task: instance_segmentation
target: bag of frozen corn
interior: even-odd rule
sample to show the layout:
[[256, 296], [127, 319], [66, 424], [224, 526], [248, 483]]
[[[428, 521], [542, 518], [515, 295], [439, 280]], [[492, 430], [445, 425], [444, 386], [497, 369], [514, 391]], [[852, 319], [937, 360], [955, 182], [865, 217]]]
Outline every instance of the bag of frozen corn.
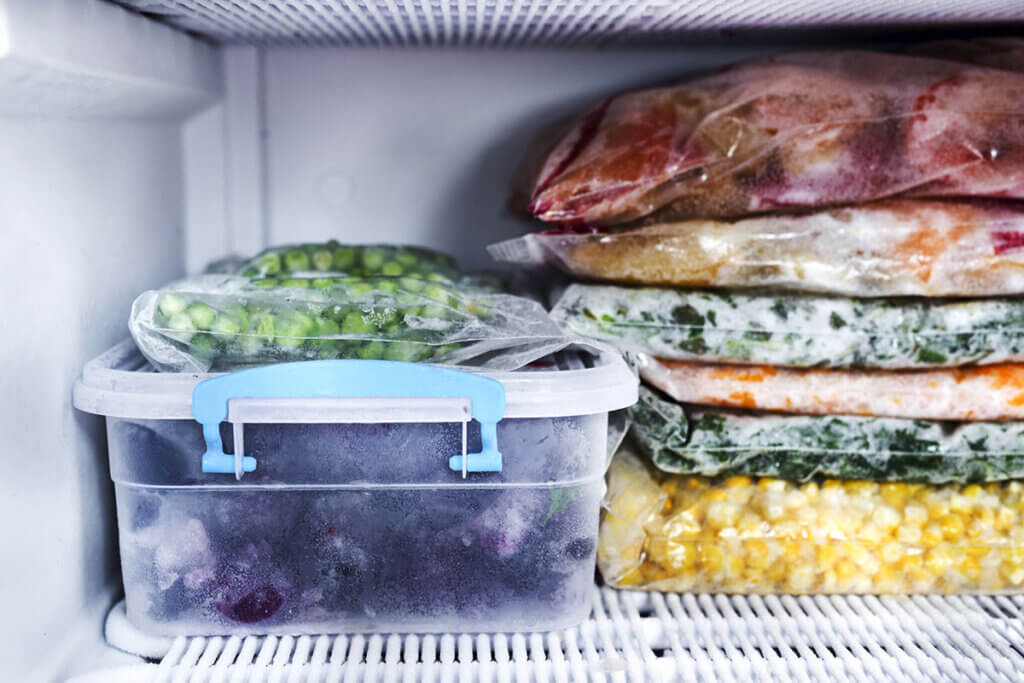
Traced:
[[617, 454], [610, 467], [606, 500], [598, 541], [598, 565], [605, 583], [618, 587], [673, 591], [744, 593], [934, 593], [1019, 591], [1024, 585], [1024, 484], [1018, 481], [978, 484], [937, 484], [829, 479], [799, 482], [767, 477], [736, 476], [715, 478], [667, 473], [651, 467], [625, 446]]

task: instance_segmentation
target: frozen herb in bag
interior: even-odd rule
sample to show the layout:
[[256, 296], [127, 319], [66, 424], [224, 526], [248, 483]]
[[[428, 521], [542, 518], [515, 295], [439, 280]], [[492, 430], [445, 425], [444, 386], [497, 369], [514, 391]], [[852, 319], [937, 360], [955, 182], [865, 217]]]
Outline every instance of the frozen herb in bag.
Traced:
[[543, 221], [614, 225], [658, 212], [659, 218], [732, 217], [782, 209], [811, 208], [906, 195], [930, 197], [969, 196], [1024, 197], [1024, 74], [938, 59], [862, 51], [835, 51], [790, 54], [744, 63], [670, 87], [629, 92], [610, 97], [592, 107], [550, 152], [535, 182], [530, 210]]
[[959, 301], [854, 299], [807, 295], [764, 294], [730, 294], [721, 292], [574, 284], [565, 291], [551, 312], [552, 318], [569, 332], [609, 343], [621, 349], [674, 360], [695, 360], [800, 367], [907, 368], [947, 367], [1024, 361], [1024, 299], [1010, 298], [991, 300]]
[[203, 276], [184, 280], [163, 289], [144, 293], [134, 302], [129, 326], [138, 347], [157, 369], [164, 371], [228, 370], [251, 365], [300, 360], [359, 358], [479, 365], [497, 369], [514, 369], [570, 343], [537, 302], [520, 297], [486, 292], [475, 286], [459, 286], [446, 282], [430, 282], [411, 277], [330, 277], [250, 280], [239, 276]]
[[735, 221], [693, 220], [622, 230], [563, 230], [530, 235], [490, 246], [490, 254], [500, 260], [530, 264], [551, 263], [578, 277], [626, 284], [739, 289], [769, 287], [776, 291], [801, 291], [867, 297], [898, 296], [954, 297], [1005, 295], [1024, 293], [1024, 203], [1000, 201], [932, 201], [890, 200], [864, 205], [823, 210], [805, 214], [764, 215]]
[[709, 476], [728, 475], [768, 476], [803, 482], [819, 477], [938, 483], [947, 482], [982, 482], [1024, 478], [1024, 422], [985, 422], [967, 423], [851, 416], [801, 416], [738, 412], [679, 405], [641, 387], [640, 401], [631, 409], [633, 439], [658, 468], [668, 472]]

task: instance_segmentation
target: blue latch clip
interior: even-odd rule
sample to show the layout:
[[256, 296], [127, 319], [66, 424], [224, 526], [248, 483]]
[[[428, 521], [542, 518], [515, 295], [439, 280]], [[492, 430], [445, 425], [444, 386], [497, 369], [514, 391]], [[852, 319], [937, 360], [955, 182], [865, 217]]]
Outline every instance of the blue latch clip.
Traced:
[[505, 413], [505, 387], [496, 380], [467, 372], [416, 363], [369, 360], [322, 360], [278, 364], [244, 370], [205, 380], [195, 387], [192, 398], [193, 416], [202, 426], [206, 449], [202, 457], [202, 471], [208, 473], [234, 473], [237, 478], [256, 469], [257, 463], [254, 457], [224, 454], [219, 424], [228, 418], [229, 400], [237, 398], [462, 398], [470, 399], [472, 417], [480, 423], [482, 450], [477, 453], [466, 453], [466, 427], [464, 422], [462, 454], [449, 457], [449, 469], [464, 472], [500, 472], [502, 468], [501, 454], [497, 446], [496, 426]]

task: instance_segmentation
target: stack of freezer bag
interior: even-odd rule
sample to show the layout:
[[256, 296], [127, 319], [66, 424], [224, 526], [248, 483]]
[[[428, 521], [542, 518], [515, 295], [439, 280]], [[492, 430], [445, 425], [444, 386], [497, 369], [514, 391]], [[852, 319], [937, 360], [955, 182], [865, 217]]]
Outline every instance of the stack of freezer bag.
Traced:
[[502, 293], [488, 279], [461, 274], [452, 257], [425, 249], [386, 245], [349, 246], [331, 242], [270, 249], [247, 261], [225, 261], [214, 272], [176, 282], [162, 289], [143, 293], [134, 303], [129, 326], [139, 348], [158, 370], [175, 372], [225, 370], [276, 362], [345, 358], [377, 359], [480, 366], [495, 369], [515, 369], [566, 345], [567, 341], [536, 301]]
[[[612, 585], [733, 592], [940, 592], [1024, 589], [1024, 298], [1024, 214], [1024, 144], [1024, 75], [1012, 71], [919, 57], [854, 52], [787, 56], [735, 67], [676, 87], [619, 95], [597, 105], [552, 151], [538, 177], [532, 208], [540, 219], [563, 223], [558, 229], [494, 246], [491, 253], [510, 261], [554, 263], [574, 276], [616, 284], [571, 284], [552, 315], [568, 331], [613, 343], [633, 357], [647, 386], [634, 410], [631, 440], [612, 464], [598, 556], [602, 575]], [[954, 51], [961, 61], [985, 65], [988, 46]]]

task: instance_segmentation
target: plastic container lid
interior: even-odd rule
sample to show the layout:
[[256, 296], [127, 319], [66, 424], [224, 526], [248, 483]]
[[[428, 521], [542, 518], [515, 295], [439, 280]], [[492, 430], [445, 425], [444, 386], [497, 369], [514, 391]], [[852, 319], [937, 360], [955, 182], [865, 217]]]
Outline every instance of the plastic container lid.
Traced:
[[[639, 381], [620, 356], [612, 352], [596, 354], [566, 351], [513, 372], [475, 372], [501, 382], [506, 390], [504, 418], [541, 418], [595, 414], [625, 408], [637, 401]], [[136, 419], [193, 419], [192, 392], [199, 382], [218, 375], [214, 373], [157, 373], [139, 352], [132, 339], [127, 339], [86, 364], [73, 392], [73, 405], [81, 411], [112, 417]]]

